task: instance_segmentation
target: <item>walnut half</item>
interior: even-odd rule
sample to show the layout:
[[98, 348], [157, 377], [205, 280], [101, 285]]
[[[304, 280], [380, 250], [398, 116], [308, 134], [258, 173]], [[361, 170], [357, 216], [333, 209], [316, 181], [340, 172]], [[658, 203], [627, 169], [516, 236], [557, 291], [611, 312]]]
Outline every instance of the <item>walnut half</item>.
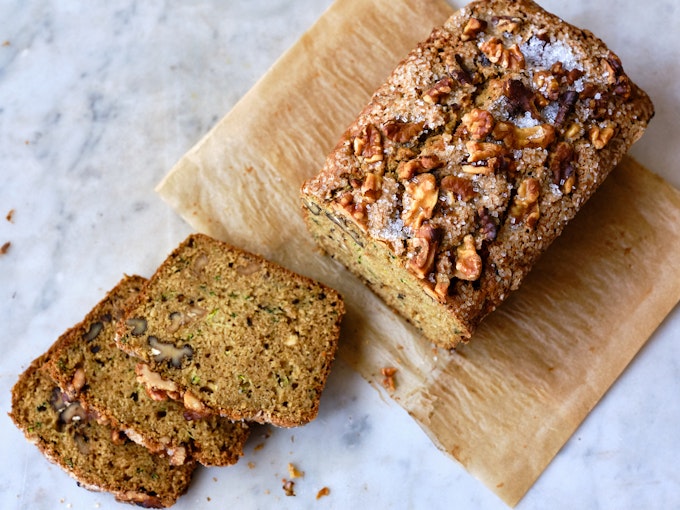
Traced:
[[473, 140], [482, 140], [492, 132], [495, 124], [495, 120], [492, 114], [486, 110], [478, 108], [474, 108], [462, 116], [462, 123], [470, 135]]
[[426, 173], [414, 176], [412, 180], [405, 184], [404, 203], [404, 208], [402, 214], [402, 219], [406, 225], [415, 230], [420, 228], [423, 222], [431, 217], [438, 200], [438, 188], [435, 176], [429, 173]]
[[593, 146], [596, 150], [600, 150], [604, 148], [610, 141], [614, 134], [614, 128], [610, 126], [606, 126], [602, 128], [598, 126], [592, 126], [589, 131], [589, 138]]
[[493, 64], [497, 64], [504, 68], [512, 70], [520, 70], [525, 68], [525, 59], [516, 43], [507, 49], [499, 38], [493, 37], [480, 44], [479, 48]]

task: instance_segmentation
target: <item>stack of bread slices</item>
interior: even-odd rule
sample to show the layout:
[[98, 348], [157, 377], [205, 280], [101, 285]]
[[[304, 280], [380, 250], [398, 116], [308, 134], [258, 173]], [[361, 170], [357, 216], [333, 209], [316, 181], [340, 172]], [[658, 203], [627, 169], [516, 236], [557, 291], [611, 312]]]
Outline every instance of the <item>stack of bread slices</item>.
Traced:
[[336, 351], [344, 305], [338, 293], [324, 285], [291, 272], [271, 262], [201, 234], [193, 234], [169, 255], [150, 279], [127, 275], [79, 323], [60, 336], [47, 352], [35, 359], [13, 387], [11, 419], [48, 458], [62, 467], [84, 487], [112, 493], [117, 500], [152, 507], [169, 507], [188, 489], [195, 466], [226, 466], [239, 461], [249, 432], [249, 421], [288, 427], [303, 425], [317, 416], [320, 398]]

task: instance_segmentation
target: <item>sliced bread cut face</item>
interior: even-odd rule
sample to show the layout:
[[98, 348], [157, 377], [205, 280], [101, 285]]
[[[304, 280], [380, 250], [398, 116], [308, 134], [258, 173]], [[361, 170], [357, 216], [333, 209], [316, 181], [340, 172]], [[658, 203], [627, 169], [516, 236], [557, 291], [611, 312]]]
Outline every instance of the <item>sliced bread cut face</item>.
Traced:
[[317, 416], [320, 398], [336, 352], [344, 304], [338, 293], [324, 285], [283, 268], [271, 262], [201, 234], [195, 234], [188, 237], [162, 264], [127, 310], [125, 319], [119, 323], [117, 340], [119, 347], [141, 358], [155, 375], [176, 385], [186, 407], [198, 412], [211, 412], [236, 420], [249, 420], [287, 427], [303, 425]]
[[117, 348], [115, 342], [115, 322], [122, 317], [125, 304], [140, 291], [146, 280], [139, 276], [125, 276], [87, 315], [81, 322], [64, 333], [56, 342], [51, 360], [45, 366], [52, 377], [71, 398], [79, 400], [85, 408], [112, 427], [124, 431], [126, 435], [154, 452], [165, 453], [173, 464], [182, 464], [193, 459], [205, 465], [227, 465], [236, 463], [243, 453], [243, 447], [248, 435], [247, 425], [216, 416], [203, 416], [187, 411], [182, 404], [157, 393], [148, 394], [139, 379], [139, 361]]
[[156, 455], [93, 419], [77, 401], [71, 401], [41, 367], [50, 355], [46, 354], [36, 359], [20, 377], [12, 390], [12, 407], [10, 417], [30, 442], [34, 443], [48, 459], [61, 467], [82, 486], [88, 489], [112, 493], [116, 500], [150, 508], [162, 508], [172, 506], [188, 488], [195, 465], [192, 461], [178, 467], [171, 465], [167, 457]]

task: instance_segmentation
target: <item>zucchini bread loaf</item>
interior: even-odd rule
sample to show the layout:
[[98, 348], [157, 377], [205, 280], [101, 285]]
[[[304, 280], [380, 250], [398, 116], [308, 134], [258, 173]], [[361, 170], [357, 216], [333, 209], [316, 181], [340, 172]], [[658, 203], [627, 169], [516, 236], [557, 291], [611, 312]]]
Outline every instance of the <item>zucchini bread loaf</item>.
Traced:
[[297, 426], [312, 420], [318, 412], [319, 400], [336, 353], [341, 319], [344, 313], [344, 304], [337, 292], [321, 284], [291, 272], [258, 256], [240, 250], [204, 235], [195, 234], [188, 237], [161, 265], [127, 309], [116, 334], [119, 347], [138, 357], [146, 364], [146, 385], [180, 399], [187, 408], [199, 414], [218, 414], [230, 419], [266, 422], [281, 426]]
[[591, 33], [572, 26], [528, 0], [480, 0], [458, 11], [405, 58], [376, 92], [330, 154], [321, 172], [302, 186], [301, 195], [307, 226], [322, 248], [366, 281], [370, 288], [435, 343], [448, 349], [469, 338], [483, 317], [497, 307], [520, 284], [532, 266], [642, 134], [654, 112], [649, 97], [627, 78], [619, 58]]
[[216, 416], [198, 416], [184, 408], [181, 403], [168, 399], [166, 395], [146, 391], [139, 379], [144, 367], [138, 367], [139, 361], [117, 348], [115, 341], [116, 322], [122, 318], [125, 304], [138, 293], [146, 280], [138, 276], [125, 276], [87, 315], [81, 322], [67, 331], [56, 341], [50, 361], [44, 367], [70, 398], [78, 400], [86, 410], [111, 427], [124, 432], [126, 436], [155, 452], [166, 454], [174, 465], [195, 460], [205, 465], [227, 465], [236, 463], [242, 454], [248, 431], [247, 425]]
[[22, 430], [29, 441], [33, 442], [47, 458], [61, 467], [86, 489], [111, 492], [118, 501], [131, 503], [148, 508], [170, 507], [188, 488], [195, 465], [194, 461], [178, 466], [171, 465], [168, 458], [153, 454], [143, 447], [118, 434], [115, 430], [100, 424], [90, 416], [78, 402], [70, 399], [49, 376], [43, 368], [44, 363], [51, 358], [49, 352], [36, 359], [20, 377], [12, 390], [12, 407], [10, 416], [18, 428]]

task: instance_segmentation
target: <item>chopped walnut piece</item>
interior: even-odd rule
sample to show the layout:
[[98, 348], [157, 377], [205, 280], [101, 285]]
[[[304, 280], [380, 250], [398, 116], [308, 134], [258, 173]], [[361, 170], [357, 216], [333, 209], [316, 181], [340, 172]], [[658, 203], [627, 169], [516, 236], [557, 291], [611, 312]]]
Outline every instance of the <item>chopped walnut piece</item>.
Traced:
[[455, 78], [459, 82], [464, 85], [468, 85], [473, 84], [474, 80], [474, 76], [466, 66], [463, 57], [459, 54], [454, 54], [454, 60], [458, 67], [459, 68], [450, 70], [451, 76]]
[[361, 191], [365, 201], [369, 203], [374, 203], [380, 196], [381, 189], [382, 185], [382, 177], [376, 174], [368, 172], [361, 187]]
[[196, 257], [193, 263], [192, 268], [192, 272], [197, 275], [200, 275], [204, 269], [209, 265], [209, 259], [207, 254], [201, 251]]
[[383, 127], [385, 137], [389, 140], [396, 143], [407, 143], [417, 137], [423, 132], [424, 122], [412, 123], [395, 120], [386, 123]]
[[555, 138], [555, 128], [549, 124], [542, 124], [536, 126], [524, 128], [518, 128], [515, 133], [519, 148], [545, 148], [553, 142]]
[[500, 16], [496, 18], [496, 28], [502, 32], [511, 33], [517, 33], [522, 24], [522, 20], [520, 18], [508, 16]]
[[436, 252], [439, 245], [439, 233], [433, 226], [426, 224], [416, 230], [414, 237], [409, 240], [412, 256], [409, 262], [409, 269], [423, 280], [433, 269]]
[[628, 77], [624, 75], [618, 77], [613, 91], [615, 95], [621, 96], [624, 100], [628, 100], [632, 91], [632, 86], [630, 81]]
[[532, 81], [535, 89], [547, 99], [553, 101], [557, 100], [559, 96], [560, 86], [559, 82], [553, 73], [547, 70], [539, 70], [534, 73]]
[[207, 411], [207, 409], [203, 403], [192, 393], [186, 390], [183, 396], [183, 401], [184, 407], [191, 411], [199, 413], [203, 413]]
[[435, 176], [430, 173], [425, 173], [416, 176], [410, 181], [405, 184], [404, 199], [404, 208], [401, 215], [405, 225], [415, 229], [420, 228], [423, 222], [431, 217], [438, 200], [438, 189]]
[[500, 61], [503, 52], [505, 48], [502, 42], [499, 38], [493, 37], [483, 42], [480, 46], [480, 50], [484, 53], [490, 62], [494, 63], [498, 63]]
[[614, 61], [610, 59], [601, 59], [602, 76], [606, 79], [608, 84], [611, 85], [615, 84], [617, 80], [617, 71], [615, 68], [616, 66]]
[[505, 150], [501, 144], [490, 142], [467, 141], [469, 142], [464, 143], [469, 154], [468, 158], [468, 162], [473, 163], [495, 157], [501, 156]]
[[391, 392], [394, 392], [396, 388], [394, 377], [398, 369], [394, 367], [384, 367], [380, 369], [383, 376], [382, 385]]
[[[482, 164], [466, 164], [461, 166], [461, 170], [466, 174], [475, 175], [489, 175], [494, 172], [495, 164], [488, 164], [490, 160], [479, 162]], [[497, 161], [497, 158], [493, 158], [492, 157], [493, 161]]]
[[477, 194], [474, 190], [473, 185], [470, 179], [453, 175], [448, 175], [442, 178], [440, 185], [441, 190], [446, 193], [451, 195], [452, 199], [455, 195], [455, 199], [466, 202], [472, 199]]
[[451, 278], [454, 272], [453, 263], [450, 256], [450, 252], [447, 251], [440, 254], [436, 262], [435, 269], [435, 286], [433, 290], [434, 295], [427, 290], [430, 289], [426, 287], [426, 291], [437, 300], [443, 303], [448, 299], [448, 291], [450, 286]]
[[443, 166], [444, 162], [439, 159], [436, 155], [426, 155], [415, 159], [400, 162], [397, 168], [397, 175], [400, 180], [407, 180], [413, 177], [414, 175], [426, 172]]
[[424, 101], [430, 104], [435, 104], [440, 103], [453, 91], [454, 82], [452, 78], [447, 76], [448, 77], [443, 78], [438, 81], [428, 90], [427, 90], [423, 96]]
[[187, 344], [180, 348], [176, 347], [172, 342], [161, 342], [156, 336], [149, 336], [147, 340], [149, 345], [151, 354], [153, 355], [156, 362], [160, 362], [167, 361], [169, 366], [176, 368], [180, 368], [184, 358], [190, 359], [193, 355], [193, 350], [190, 345]]
[[168, 449], [166, 452], [169, 457], [170, 464], [174, 466], [181, 466], [186, 462], [187, 454], [186, 448], [182, 446], [172, 449]]
[[358, 222], [362, 224], [365, 224], [367, 220], [367, 209], [365, 203], [356, 203], [353, 207], [352, 213], [352, 217]]
[[511, 123], [505, 122], [499, 122], [494, 129], [493, 136], [497, 139], [501, 141], [507, 146], [514, 149], [535, 148], [545, 148], [551, 144], [555, 138], [555, 128], [549, 124], [542, 124], [530, 127], [520, 128]]
[[510, 115], [515, 115], [524, 116], [527, 112], [533, 119], [541, 119], [539, 111], [541, 95], [521, 80], [517, 79], [509, 79], [503, 81], [502, 90], [504, 95], [507, 100]]
[[582, 128], [578, 122], [574, 122], [566, 129], [564, 134], [565, 138], [570, 140], [574, 140], [579, 137], [580, 137]]
[[374, 163], [383, 160], [383, 151], [381, 134], [379, 129], [372, 124], [369, 124], [364, 127], [360, 134], [354, 138], [353, 143], [354, 154], [362, 158], [365, 163]]
[[511, 70], [520, 70], [525, 68], [525, 59], [517, 44], [513, 44], [510, 48], [505, 48], [502, 41], [499, 38], [493, 37], [480, 44], [480, 49], [492, 63], [497, 64], [504, 68]]
[[482, 262], [480, 255], [477, 253], [473, 236], [468, 233], [464, 238], [462, 244], [456, 249], [456, 259], [454, 276], [459, 279], [470, 281], [475, 281], [481, 276]]
[[571, 194], [576, 181], [576, 176], [573, 162], [575, 155], [573, 148], [568, 142], [561, 142], [555, 147], [549, 164], [549, 168], [553, 176], [553, 184], [560, 186], [563, 192], [567, 194]]
[[444, 164], [444, 162], [440, 160], [438, 156], [434, 154], [430, 155], [422, 155], [419, 159], [421, 165], [424, 169], [429, 170], [433, 170], [442, 167]]
[[462, 122], [473, 140], [482, 140], [492, 132], [495, 122], [493, 115], [488, 111], [478, 108], [474, 108], [462, 117]]
[[467, 41], [472, 39], [485, 30], [487, 26], [487, 22], [473, 17], [468, 20], [468, 21], [463, 29], [461, 37], [461, 41]]
[[290, 497], [296, 495], [294, 489], [295, 484], [296, 483], [291, 480], [282, 479], [282, 487], [284, 491], [285, 495]]
[[535, 226], [540, 216], [540, 212], [538, 203], [538, 199], [540, 194], [540, 182], [534, 178], [528, 178], [523, 180], [518, 188], [516, 197], [510, 211], [510, 219], [512, 224], [523, 222], [531, 228]]
[[60, 413], [58, 417], [58, 424], [68, 424], [74, 422], [80, 422], [85, 423], [88, 419], [88, 414], [79, 402], [68, 402], [65, 407]]
[[96, 339], [104, 327], [103, 323], [100, 321], [96, 321], [91, 323], [89, 327], [87, 332], [82, 335], [83, 340], [88, 343]]
[[558, 97], [558, 110], [554, 120], [554, 125], [559, 127], [564, 123], [568, 115], [573, 111], [579, 96], [577, 92], [573, 91], [567, 91]]
[[147, 328], [147, 322], [145, 318], [139, 317], [134, 317], [136, 318], [131, 318], [126, 321], [126, 325], [131, 328], [132, 328], [130, 332], [133, 336], [137, 336], [141, 335], [146, 332]]
[[595, 149], [600, 150], [604, 148], [609, 142], [613, 136], [615, 132], [613, 126], [607, 126], [602, 128], [598, 126], [592, 126], [589, 131], [589, 138], [591, 142]]
[[86, 383], [86, 376], [85, 371], [82, 367], [78, 367], [75, 372], [69, 385], [68, 390], [69, 394], [74, 395], [81, 391]]
[[159, 401], [163, 401], [169, 398], [176, 400], [180, 398], [180, 390], [176, 383], [162, 378], [158, 373], [151, 371], [147, 364], [142, 363], [138, 363], [135, 368], [136, 380], [143, 385], [148, 395], [152, 400]]

